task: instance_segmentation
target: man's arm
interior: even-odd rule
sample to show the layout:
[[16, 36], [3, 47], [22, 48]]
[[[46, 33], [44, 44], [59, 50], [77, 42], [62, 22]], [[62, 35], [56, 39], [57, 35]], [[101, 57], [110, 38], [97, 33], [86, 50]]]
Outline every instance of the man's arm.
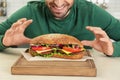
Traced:
[[[115, 18], [107, 12], [106, 11], [102, 9], [97, 6], [94, 6], [92, 18], [93, 24], [91, 26], [93, 27], [86, 28], [89, 30], [93, 32], [96, 38], [97, 39], [93, 41], [88, 43], [84, 42], [83, 42], [84, 44], [92, 47], [106, 54], [106, 55], [115, 56], [120, 56], [120, 38], [119, 34], [120, 36], [120, 30], [119, 32], [120, 28], [120, 21]], [[114, 42], [113, 42], [109, 39], [112, 39], [116, 41]]]
[[[30, 19], [28, 17], [29, 10], [28, 12], [29, 8], [29, 6], [25, 6], [23, 7], [22, 8], [18, 10], [13, 14], [5, 21], [0, 24], [0, 50], [2, 50], [8, 47], [7, 45], [3, 44], [3, 40], [5, 36], [6, 31], [12, 27], [10, 26], [14, 25], [12, 24], [18, 21], [19, 19], [24, 18]], [[9, 40], [6, 40], [7, 43]], [[30, 14], [29, 13], [29, 15], [30, 15]], [[11, 37], [12, 37], [12, 36], [11, 35]]]

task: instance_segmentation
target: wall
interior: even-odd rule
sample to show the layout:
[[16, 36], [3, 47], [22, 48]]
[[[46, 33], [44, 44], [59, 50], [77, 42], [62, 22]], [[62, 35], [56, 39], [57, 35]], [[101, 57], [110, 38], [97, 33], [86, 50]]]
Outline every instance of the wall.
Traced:
[[17, 10], [23, 6], [27, 4], [28, 1], [33, 1], [31, 0], [6, 0], [7, 2], [7, 16], [6, 17], [0, 17], [0, 22], [4, 22], [2, 21], [6, 20], [7, 17], [8, 17]]
[[28, 1], [31, 1], [29, 0], [7, 0], [8, 8], [7, 12], [8, 10], [8, 16], [9, 16], [18, 9], [27, 4]]
[[119, 18], [120, 20], [120, 0], [109, 0], [108, 8], [107, 11], [111, 13], [111, 14], [117, 18]]

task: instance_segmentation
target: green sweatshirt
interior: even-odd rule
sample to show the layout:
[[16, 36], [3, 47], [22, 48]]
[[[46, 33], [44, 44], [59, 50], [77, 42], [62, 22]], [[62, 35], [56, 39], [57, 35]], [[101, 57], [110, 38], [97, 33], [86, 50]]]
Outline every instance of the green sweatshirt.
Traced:
[[74, 3], [68, 16], [65, 18], [61, 20], [59, 20], [55, 19], [44, 2], [36, 1], [29, 2], [28, 4], [17, 11], [12, 15], [4, 22], [3, 21], [0, 25], [0, 50], [2, 50], [6, 48], [6, 47], [2, 45], [2, 39], [7, 29], [9, 29], [13, 23], [17, 21], [19, 19], [23, 18], [32, 19], [33, 21], [33, 23], [27, 27], [27, 28], [24, 33], [26, 37], [33, 38], [40, 35], [44, 34], [53, 33], [58, 33], [71, 35], [79, 39], [80, 40], [94, 40], [94, 38], [95, 38], [93, 33], [87, 30], [86, 31], [86, 26], [95, 26], [100, 27], [107, 33], [110, 38], [115, 40], [116, 42], [113, 43], [114, 49], [115, 49], [114, 52], [113, 56], [120, 56], [120, 21], [116, 19], [104, 10], [95, 5], [90, 2], [88, 2], [84, 0], [74, 0]]

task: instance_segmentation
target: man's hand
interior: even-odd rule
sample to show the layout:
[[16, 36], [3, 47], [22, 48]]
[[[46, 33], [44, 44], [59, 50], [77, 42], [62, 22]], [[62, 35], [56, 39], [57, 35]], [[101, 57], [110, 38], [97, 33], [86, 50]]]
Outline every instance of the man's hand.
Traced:
[[114, 50], [112, 43], [112, 42], [108, 36], [107, 35], [105, 31], [104, 31], [100, 28], [96, 27], [92, 27], [88, 26], [87, 29], [94, 33], [94, 34], [96, 38], [95, 40], [91, 41], [86, 41], [88, 40], [81, 41], [83, 45], [89, 46], [92, 47], [97, 50], [106, 54], [107, 55], [112, 55]]
[[22, 44], [29, 43], [30, 39], [24, 36], [24, 32], [27, 27], [32, 23], [32, 20], [28, 20], [25, 18], [23, 18], [19, 20], [12, 25], [11, 28], [7, 30], [3, 38], [3, 42], [2, 40], [3, 44], [3, 45], [8, 46], [21, 45]]

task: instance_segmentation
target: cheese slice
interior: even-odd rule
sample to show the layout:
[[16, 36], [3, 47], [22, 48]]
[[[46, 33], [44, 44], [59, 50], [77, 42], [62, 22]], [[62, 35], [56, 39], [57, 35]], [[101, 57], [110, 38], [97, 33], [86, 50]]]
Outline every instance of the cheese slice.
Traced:
[[53, 50], [52, 49], [49, 49], [45, 50], [41, 50], [43, 51], [36, 50], [36, 52], [40, 54], [41, 53], [49, 51]]
[[67, 51], [62, 49], [62, 51], [66, 53], [66, 54], [70, 54], [72, 52]]

